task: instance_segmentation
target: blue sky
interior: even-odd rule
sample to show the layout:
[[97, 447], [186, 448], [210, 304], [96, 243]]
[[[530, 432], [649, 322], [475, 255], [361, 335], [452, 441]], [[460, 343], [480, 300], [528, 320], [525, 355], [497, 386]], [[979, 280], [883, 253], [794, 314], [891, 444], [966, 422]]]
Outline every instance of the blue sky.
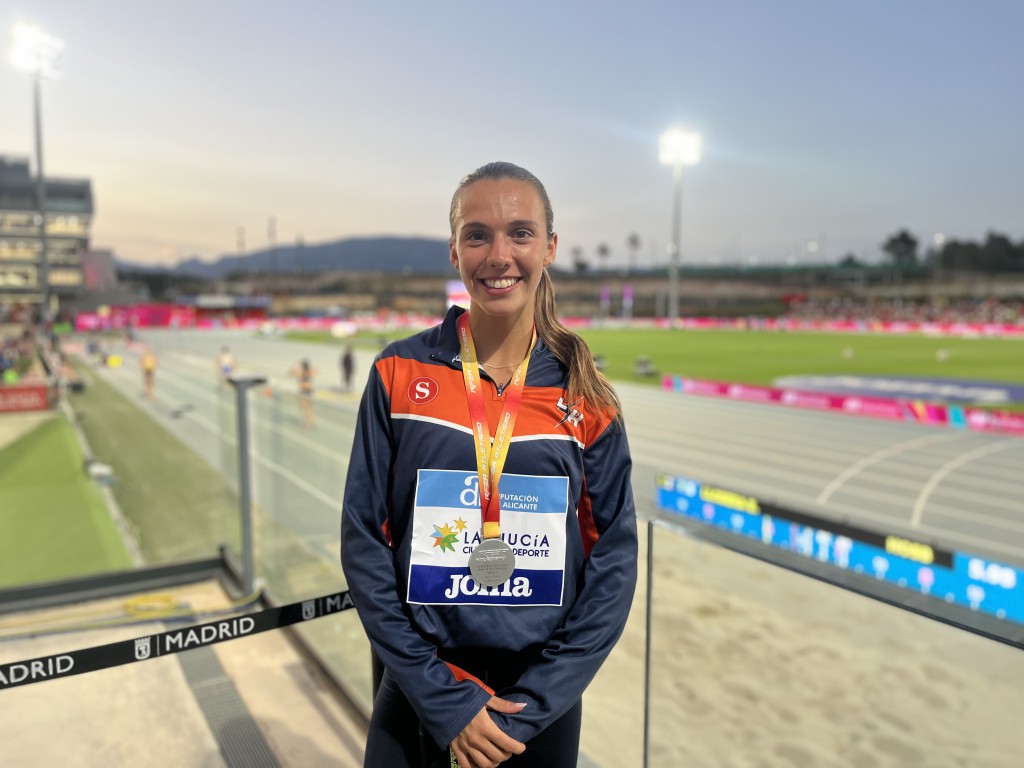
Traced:
[[578, 245], [592, 261], [599, 242], [612, 247], [612, 263], [625, 263], [628, 234], [641, 237], [640, 264], [664, 263], [671, 228], [672, 170], [658, 163], [658, 136], [672, 126], [698, 131], [705, 141], [702, 162], [684, 171], [683, 263], [774, 262], [842, 257], [847, 251], [874, 260], [885, 237], [905, 226], [926, 243], [935, 235], [980, 240], [990, 229], [1024, 239], [1024, 54], [1020, 46], [1024, 2], [774, 0], [705, 2], [468, 2], [179, 2], [156, 5], [116, 0], [13, 0], [0, 13], [5, 59], [0, 71], [0, 153], [33, 156], [31, 81], [5, 64], [15, 20], [32, 21], [64, 41], [60, 80], [43, 83], [43, 119], [46, 174], [91, 178], [97, 205], [92, 244], [132, 261], [172, 263], [194, 255], [207, 259], [236, 251], [239, 226], [249, 250], [267, 246], [271, 216], [279, 245], [385, 234], [447, 237], [447, 204], [460, 177], [485, 162], [502, 158], [524, 165], [544, 180], [553, 201], [563, 266]]

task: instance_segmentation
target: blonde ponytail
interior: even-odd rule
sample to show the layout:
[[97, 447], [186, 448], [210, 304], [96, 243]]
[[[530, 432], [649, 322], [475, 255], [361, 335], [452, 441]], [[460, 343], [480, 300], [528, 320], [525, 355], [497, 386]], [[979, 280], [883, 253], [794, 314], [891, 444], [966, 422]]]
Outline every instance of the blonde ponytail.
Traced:
[[537, 291], [534, 317], [538, 335], [553, 353], [569, 370], [567, 390], [571, 403], [581, 399], [588, 405], [599, 410], [613, 409], [617, 418], [621, 418], [621, 403], [613, 388], [598, 370], [588, 346], [582, 338], [562, 325], [557, 316], [553, 282], [546, 268], [542, 275]]

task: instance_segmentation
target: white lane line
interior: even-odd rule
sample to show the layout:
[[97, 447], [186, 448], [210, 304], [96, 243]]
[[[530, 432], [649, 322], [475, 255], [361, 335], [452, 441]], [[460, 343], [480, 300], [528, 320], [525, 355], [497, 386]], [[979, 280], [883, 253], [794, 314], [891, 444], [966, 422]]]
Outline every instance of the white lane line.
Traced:
[[[971, 510], [969, 514], [971, 524], [987, 526], [1009, 532], [1018, 532], [1024, 534], [1024, 522], [1009, 519]], [[951, 508], [944, 505], [933, 505], [929, 510], [929, 516], [934, 526], [936, 518], [942, 518], [963, 523], [964, 517], [964, 507]], [[944, 508], [950, 510], [944, 512]]]
[[[294, 378], [286, 373], [280, 374], [281, 370], [288, 371], [288, 366], [281, 367], [279, 359], [268, 363], [269, 358], [247, 356], [245, 369], [238, 372], [242, 376], [260, 376], [266, 379], [266, 384], [274, 391], [286, 396], [290, 394], [295, 387]], [[317, 386], [314, 397], [317, 401], [324, 402], [328, 407], [353, 410], [358, 406], [363, 384], [369, 372], [368, 368], [362, 372], [357, 365], [356, 374], [353, 378], [354, 387], [352, 393], [337, 392], [333, 384]], [[205, 368], [211, 366], [211, 358], [198, 356], [185, 351], [177, 351], [172, 353], [188, 366], [195, 368]], [[211, 369], [211, 381], [217, 381], [217, 372]]]
[[928, 498], [946, 476], [962, 466], [980, 457], [1011, 447], [1020, 447], [1021, 444], [1019, 438], [1012, 438], [980, 447], [952, 460], [937, 471], [929, 480], [919, 494], [914, 506], [909, 525], [913, 528], [919, 527]]
[[[1011, 562], [1019, 561], [1023, 552], [1019, 545], [1011, 543], [1009, 537], [999, 538], [973, 535], [962, 531], [952, 530], [947, 527], [937, 527], [926, 520], [917, 530], [920, 535], [925, 535], [932, 541], [951, 546], [956, 549], [962, 549], [992, 556], [996, 553], [1001, 557], [1010, 558]], [[828, 508], [832, 518], [854, 523], [877, 520], [887, 526], [886, 530], [892, 530], [893, 519], [881, 520], [860, 506], [833, 501]], [[899, 530], [903, 530], [904, 523], [899, 523]]]
[[[721, 457], [712, 457], [711, 463], [702, 465], [702, 455], [684, 456], [675, 455], [669, 460], [665, 454], [655, 454], [644, 452], [642, 444], [636, 447], [631, 445], [630, 451], [634, 466], [646, 466], [652, 468], [655, 474], [683, 475], [706, 482], [708, 476], [727, 476], [728, 480], [713, 483], [743, 493], [751, 493], [747, 479], [751, 477], [762, 477], [770, 482], [787, 481], [796, 487], [808, 485], [811, 481], [803, 472], [786, 470], [784, 465], [773, 465], [769, 466], [746, 461], [736, 461]], [[703, 466], [711, 469], [705, 469], [702, 477], [698, 477], [699, 473], [697, 469]], [[772, 494], [762, 493], [758, 498], [768, 500]], [[671, 470], [667, 468], [670, 460], [678, 469]]]
[[[272, 461], [266, 459], [253, 449], [253, 455], [255, 460], [271, 471], [290, 481], [300, 488], [338, 513], [342, 511], [342, 503], [340, 498], [323, 492], [297, 475]], [[347, 461], [345, 461], [346, 468], [347, 470]]]
[[[256, 462], [289, 481], [329, 507], [341, 512], [341, 500], [323, 492], [284, 467], [260, 455], [254, 448], [252, 452]], [[189, 411], [183, 415], [215, 436], [231, 445], [238, 445], [235, 437], [222, 431], [221, 427], [195, 411]], [[301, 443], [338, 461], [341, 471], [347, 470], [348, 459], [335, 452], [328, 453], [324, 448], [302, 437], [283, 432], [288, 438]], [[173, 407], [167, 398], [155, 392], [155, 401], [166, 404], [169, 408]], [[194, 388], [187, 385], [178, 385], [187, 388]]]
[[[272, 418], [261, 418], [260, 424], [292, 441], [301, 445], [332, 460], [338, 460], [342, 458], [338, 450], [326, 447], [303, 435], [295, 433], [284, 425], [276, 424]], [[215, 409], [220, 406], [216, 396], [197, 386], [190, 380], [174, 374], [167, 374], [179, 388], [197, 393], [198, 398], [211, 403]], [[223, 438], [232, 445], [236, 444], [234, 437], [226, 432], [222, 432]], [[252, 420], [258, 419], [260, 408], [252, 408], [250, 411]], [[195, 411], [187, 411], [183, 415], [190, 418], [200, 418]]]
[[[329, 507], [341, 512], [341, 504], [340, 500], [325, 493], [286, 468], [260, 455], [254, 447], [252, 451], [253, 460], [292, 483]], [[204, 417], [194, 412], [190, 412], [184, 415], [218, 437], [233, 445], [237, 444], [235, 438], [222, 432], [219, 425], [214, 424]], [[292, 439], [304, 443], [317, 450], [322, 450], [320, 447], [304, 439], [299, 440], [297, 436], [286, 435]], [[336, 459], [347, 469], [347, 459], [336, 454], [330, 454], [331, 458]]]
[[[318, 500], [339, 512], [341, 508], [340, 500], [325, 493], [281, 465], [262, 456], [254, 447], [252, 453], [253, 459], [264, 467], [291, 482]], [[232, 445], [236, 445], [235, 438], [222, 432], [219, 426], [214, 424], [207, 419], [193, 412], [188, 412], [186, 416], [215, 435]], [[330, 457], [336, 459], [347, 468], [347, 460], [336, 455]]]
[[861, 459], [836, 476], [817, 497], [816, 503], [820, 505], [825, 504], [829, 499], [842, 485], [867, 468], [897, 454], [935, 443], [952, 441], [964, 437], [964, 435], [943, 433], [923, 437], [901, 442], [880, 450]]

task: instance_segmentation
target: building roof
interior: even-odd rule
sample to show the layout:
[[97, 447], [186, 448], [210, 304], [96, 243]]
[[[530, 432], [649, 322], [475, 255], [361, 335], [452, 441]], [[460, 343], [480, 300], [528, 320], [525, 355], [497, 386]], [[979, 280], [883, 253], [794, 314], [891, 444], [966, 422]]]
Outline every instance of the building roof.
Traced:
[[[0, 211], [36, 211], [36, 193], [35, 180], [30, 171], [29, 160], [22, 158], [0, 155]], [[48, 176], [45, 180], [46, 209], [48, 213], [62, 213], [90, 215], [94, 212], [91, 180]]]

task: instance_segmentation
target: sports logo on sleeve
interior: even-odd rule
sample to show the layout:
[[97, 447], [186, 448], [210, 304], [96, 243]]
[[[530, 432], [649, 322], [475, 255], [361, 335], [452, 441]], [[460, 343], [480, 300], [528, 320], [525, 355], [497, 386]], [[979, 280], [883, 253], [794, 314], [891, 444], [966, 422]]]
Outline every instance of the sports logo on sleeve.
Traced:
[[524, 606], [562, 605], [566, 545], [566, 517], [569, 505], [568, 478], [503, 474], [500, 485], [502, 539], [513, 549], [517, 566], [510, 579], [497, 587], [482, 587], [473, 580], [468, 567], [469, 555], [481, 540], [481, 516], [477, 472], [420, 469], [417, 474], [416, 498], [413, 513], [413, 531], [407, 600], [411, 603], [432, 605], [477, 604]]
[[557, 407], [564, 415], [556, 426], [559, 426], [567, 421], [574, 427], [578, 428], [580, 423], [583, 419], [583, 414], [574, 407], [582, 401], [582, 397], [570, 404], [565, 402], [564, 398], [560, 397], [557, 403]]
[[417, 405], [424, 405], [435, 399], [439, 392], [439, 385], [434, 379], [427, 377], [416, 377], [410, 384], [408, 390], [408, 396], [411, 402]]

